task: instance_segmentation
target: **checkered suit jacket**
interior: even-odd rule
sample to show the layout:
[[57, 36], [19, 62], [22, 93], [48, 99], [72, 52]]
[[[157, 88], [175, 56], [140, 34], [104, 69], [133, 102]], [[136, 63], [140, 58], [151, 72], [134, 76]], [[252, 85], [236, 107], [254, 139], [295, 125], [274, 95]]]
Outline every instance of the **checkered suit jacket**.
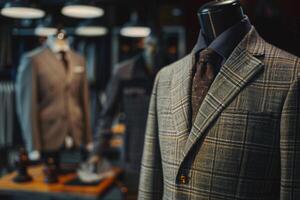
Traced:
[[235, 49], [220, 70], [200, 108], [194, 124], [190, 125], [190, 95], [192, 76], [192, 68], [195, 62], [194, 52], [175, 63], [162, 69], [157, 76], [151, 99], [147, 125], [139, 189], [139, 200], [151, 199], [226, 200], [300, 200], [300, 70], [300, 59], [265, 42], [252, 26], [251, 30]]

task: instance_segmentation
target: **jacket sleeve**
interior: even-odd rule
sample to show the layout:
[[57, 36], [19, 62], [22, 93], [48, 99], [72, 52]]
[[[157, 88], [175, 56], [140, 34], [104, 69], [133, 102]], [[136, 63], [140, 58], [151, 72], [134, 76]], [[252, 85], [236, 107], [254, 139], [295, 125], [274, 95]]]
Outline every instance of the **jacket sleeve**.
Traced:
[[[82, 101], [82, 106], [84, 121], [84, 128], [85, 132], [84, 139], [85, 144], [92, 142], [92, 138], [91, 121], [90, 107], [89, 94], [89, 86], [87, 78], [86, 69], [82, 80], [82, 89], [80, 94]], [[83, 61], [83, 65], [85, 66], [85, 61]]]
[[22, 136], [25, 143], [25, 146], [28, 152], [35, 150], [41, 150], [41, 140], [40, 133], [38, 125], [38, 117], [37, 108], [38, 104], [37, 99], [37, 81], [36, 72], [33, 67], [31, 59], [25, 56], [21, 59], [21, 63], [18, 69], [17, 77], [16, 82], [16, 105], [17, 113], [21, 128]]
[[105, 133], [109, 133], [112, 125], [113, 120], [115, 116], [119, 109], [119, 104], [121, 97], [121, 89], [120, 82], [121, 80], [117, 72], [110, 78], [109, 82], [105, 91], [106, 97], [106, 101], [104, 102], [103, 109], [100, 114], [98, 119], [97, 120], [97, 125], [95, 139], [95, 143], [94, 154], [100, 154], [100, 156], [103, 152], [104, 144], [106, 142], [104, 136]]
[[119, 104], [121, 97], [121, 79], [118, 74], [114, 74], [110, 80], [108, 84], [105, 92], [106, 94], [106, 100], [103, 106], [103, 110], [101, 112], [99, 120], [99, 127], [98, 132], [104, 131], [111, 128], [112, 122], [114, 117], [118, 111], [119, 109]]
[[280, 132], [280, 144], [281, 166], [280, 194], [280, 200], [296, 200], [300, 199], [300, 81], [300, 77], [298, 74], [298, 77], [291, 85], [286, 98], [283, 108], [281, 117]]
[[157, 75], [154, 85], [151, 98], [150, 103], [147, 122], [146, 131], [142, 161], [140, 178], [138, 198], [140, 200], [157, 200], [162, 199], [163, 191], [163, 174], [161, 162], [161, 154], [159, 145], [157, 115], [157, 91], [159, 75]]

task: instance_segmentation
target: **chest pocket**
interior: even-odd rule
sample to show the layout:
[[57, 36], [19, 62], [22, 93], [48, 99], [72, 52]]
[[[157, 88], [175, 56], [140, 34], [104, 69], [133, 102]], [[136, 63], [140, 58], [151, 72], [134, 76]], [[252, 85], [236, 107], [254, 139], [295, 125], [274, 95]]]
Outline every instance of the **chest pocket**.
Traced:
[[[278, 162], [280, 157], [279, 152], [279, 117], [272, 113], [244, 111], [238, 110], [224, 110], [215, 123], [208, 132], [201, 145], [197, 146], [195, 157], [193, 160], [193, 168], [201, 169], [204, 171], [209, 171], [213, 168], [216, 172], [220, 174], [215, 181], [222, 181], [224, 177], [238, 177], [251, 177], [251, 181], [248, 183], [252, 186], [252, 180], [260, 180], [267, 174], [272, 177], [279, 173], [277, 173]], [[235, 178], [232, 183], [228, 184], [234, 186], [237, 183]]]
[[71, 88], [73, 92], [78, 92], [78, 88], [80, 88], [82, 83], [82, 79], [86, 77], [83, 76], [85, 75], [84, 71], [84, 67], [82, 70], [76, 70], [76, 66], [72, 71], [70, 82], [70, 88]]
[[217, 134], [219, 139], [222, 140], [238, 144], [242, 144], [250, 147], [255, 146], [263, 148], [272, 148], [278, 141], [279, 134], [278, 133], [278, 125], [279, 117], [272, 113], [244, 111], [236, 110], [225, 110], [220, 116], [216, 123], [219, 130]]

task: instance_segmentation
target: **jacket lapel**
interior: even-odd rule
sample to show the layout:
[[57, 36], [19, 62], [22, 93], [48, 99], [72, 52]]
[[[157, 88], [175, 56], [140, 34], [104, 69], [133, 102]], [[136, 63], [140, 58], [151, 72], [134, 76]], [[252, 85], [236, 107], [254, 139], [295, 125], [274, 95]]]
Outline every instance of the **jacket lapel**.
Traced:
[[74, 67], [75, 67], [77, 63], [76, 63], [74, 54], [71, 49], [70, 50], [66, 52], [66, 57], [68, 65], [67, 70], [67, 83], [70, 84], [71, 82], [74, 71]]
[[249, 82], [253, 80], [255, 76], [263, 69], [263, 64], [256, 56], [264, 54], [264, 42], [257, 33], [253, 27], [250, 31], [235, 49], [222, 67], [210, 88], [199, 110], [192, 128], [184, 147], [181, 162], [181, 164], [193, 146], [199, 139], [203, 137], [206, 130], [215, 120], [219, 115], [230, 103]]
[[51, 70], [56, 71], [54, 72], [58, 75], [56, 76], [63, 76], [66, 81], [67, 84], [71, 84], [70, 83], [72, 79], [74, 68], [76, 65], [76, 57], [71, 49], [66, 52], [66, 58], [68, 62], [68, 66], [66, 71], [65, 68], [65, 66], [63, 64], [51, 49], [47, 48], [46, 49], [46, 53], [51, 66]]
[[55, 72], [56, 76], [60, 77], [61, 76], [65, 76], [66, 74], [66, 70], [65, 72], [64, 67], [62, 63], [56, 56], [54, 52], [49, 48], [47, 48], [49, 47], [45, 48], [45, 55], [47, 56], [47, 60], [45, 57], [45, 62], [47, 62], [47, 65], [51, 66], [51, 71], [52, 69], [54, 74]]
[[171, 86], [171, 110], [173, 119], [176, 129], [176, 133], [178, 137], [180, 145], [178, 147], [183, 148], [187, 138], [189, 134], [190, 126], [190, 95], [192, 76], [192, 71], [194, 63], [194, 51], [181, 60], [174, 64], [178, 67], [174, 68], [172, 81]]

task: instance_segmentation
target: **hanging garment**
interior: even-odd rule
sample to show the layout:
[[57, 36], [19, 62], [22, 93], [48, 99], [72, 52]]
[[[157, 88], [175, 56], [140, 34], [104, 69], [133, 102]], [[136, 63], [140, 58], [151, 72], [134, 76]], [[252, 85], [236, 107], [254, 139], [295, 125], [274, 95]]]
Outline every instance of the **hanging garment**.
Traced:
[[14, 140], [15, 127], [17, 126], [17, 122], [15, 116], [15, 106], [14, 104], [15, 100], [14, 96], [15, 91], [13, 82], [5, 81], [4, 82], [0, 82], [0, 103], [1, 107], [0, 118], [0, 148], [5, 147], [9, 147], [13, 146]]
[[1, 40], [0, 41], [0, 70], [3, 69], [8, 68], [12, 68], [13, 61], [12, 46], [13, 46], [12, 41], [11, 27], [8, 25], [6, 19], [3, 19], [2, 17], [1, 21], [3, 21], [7, 23], [0, 23], [0, 30], [1, 28], [0, 36]]
[[95, 153], [101, 153], [104, 147], [102, 143], [103, 141], [103, 135], [111, 129], [112, 123], [116, 115], [120, 113], [120, 112], [125, 114], [125, 123], [126, 127], [125, 140], [125, 147], [124, 158], [127, 164], [128, 170], [132, 171], [138, 174], [139, 172], [143, 148], [145, 125], [146, 127], [146, 120], [150, 96], [154, 79], [155, 72], [149, 73], [147, 70], [144, 58], [141, 54], [134, 58], [121, 63], [116, 69], [116, 70], [108, 84], [106, 95], [107, 99], [104, 105], [98, 121]]

